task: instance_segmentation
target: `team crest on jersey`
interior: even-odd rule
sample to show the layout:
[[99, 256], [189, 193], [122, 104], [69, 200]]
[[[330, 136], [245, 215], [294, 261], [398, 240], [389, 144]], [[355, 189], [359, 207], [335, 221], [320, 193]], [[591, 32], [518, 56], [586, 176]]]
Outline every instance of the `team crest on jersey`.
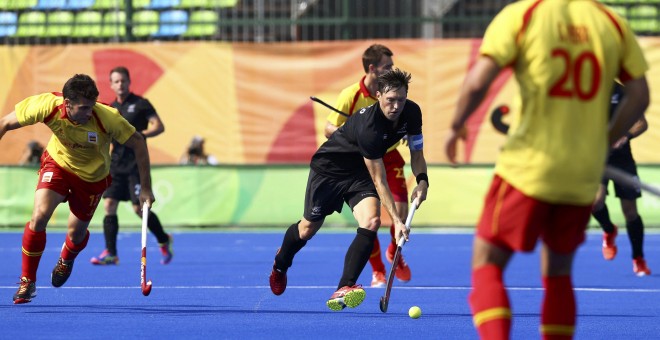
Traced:
[[366, 112], [366, 108], [362, 108], [359, 112], [359, 114], [364, 114], [362, 113]]
[[45, 182], [47, 183], [51, 182], [53, 176], [53, 172], [44, 172], [42, 176], [41, 182]]
[[137, 104], [132, 104], [128, 106], [127, 111], [127, 112], [132, 113], [135, 111], [135, 105]]
[[96, 144], [97, 142], [97, 133], [95, 132], [88, 132], [88, 142]]

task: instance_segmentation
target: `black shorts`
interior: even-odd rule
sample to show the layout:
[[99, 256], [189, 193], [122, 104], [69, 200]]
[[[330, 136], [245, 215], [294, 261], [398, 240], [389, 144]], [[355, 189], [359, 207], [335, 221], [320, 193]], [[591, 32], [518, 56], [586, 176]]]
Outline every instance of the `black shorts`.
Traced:
[[[637, 167], [634, 160], [631, 155], [631, 157], [626, 157], [610, 158], [608, 161], [608, 165], [622, 170], [638, 179]], [[642, 196], [640, 189], [631, 188], [627, 186], [620, 185], [613, 181], [615, 196], [620, 199], [631, 200], [635, 200]], [[604, 178], [602, 182], [606, 188], [606, 193], [609, 194], [607, 187], [609, 182], [609, 178]]]
[[336, 211], [340, 213], [345, 202], [352, 209], [363, 199], [367, 197], [374, 197], [379, 198], [371, 177], [367, 174], [356, 178], [336, 179], [319, 174], [310, 169], [305, 197], [304, 218], [312, 222], [321, 220]]
[[120, 201], [130, 201], [135, 205], [139, 205], [140, 184], [139, 173], [127, 173], [112, 174], [112, 183], [106, 190], [103, 195], [104, 198], [111, 198]]

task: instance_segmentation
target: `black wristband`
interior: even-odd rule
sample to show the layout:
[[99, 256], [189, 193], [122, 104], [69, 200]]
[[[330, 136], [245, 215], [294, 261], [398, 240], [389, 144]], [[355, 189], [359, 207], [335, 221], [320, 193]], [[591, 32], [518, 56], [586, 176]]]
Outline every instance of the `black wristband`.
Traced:
[[429, 184], [428, 177], [426, 173], [421, 173], [416, 176], [416, 181], [418, 185], [422, 180], [423, 180], [427, 182], [427, 187]]

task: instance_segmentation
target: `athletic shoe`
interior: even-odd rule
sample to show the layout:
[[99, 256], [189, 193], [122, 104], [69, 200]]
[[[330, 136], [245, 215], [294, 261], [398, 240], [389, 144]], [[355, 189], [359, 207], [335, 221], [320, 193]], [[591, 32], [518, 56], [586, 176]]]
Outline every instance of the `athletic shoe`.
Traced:
[[273, 266], [269, 279], [270, 287], [274, 295], [279, 295], [283, 294], [286, 288], [287, 284], [287, 278], [286, 271], [282, 271], [278, 269]]
[[91, 263], [95, 265], [118, 265], [119, 261], [118, 256], [110, 254], [106, 248], [98, 257], [92, 257], [90, 260]]
[[385, 272], [375, 271], [374, 271], [372, 275], [372, 279], [371, 286], [373, 288], [382, 288], [386, 286], [386, 280], [385, 276], [386, 276]]
[[[404, 259], [401, 253], [398, 264], [395, 270], [395, 277], [400, 281], [405, 283], [411, 280], [411, 271], [409, 267]], [[392, 263], [396, 251], [397, 245], [390, 243], [386, 252], [386, 258], [390, 264]]]
[[603, 232], [602, 253], [605, 260], [613, 260], [617, 253], [617, 247], [615, 243], [615, 239], [618, 233], [618, 229], [615, 225], [612, 233]]
[[60, 257], [57, 263], [52, 272], [51, 277], [51, 282], [54, 287], [60, 287], [67, 281], [71, 274], [74, 263], [73, 261], [67, 264], [64, 263], [62, 258]]
[[168, 241], [164, 243], [160, 243], [160, 250], [162, 255], [161, 264], [165, 265], [170, 263], [172, 259], [173, 255], [173, 251], [172, 246], [173, 242], [173, 238], [170, 233], [169, 235], [168, 233]]
[[19, 284], [19, 287], [17, 291], [13, 296], [13, 304], [21, 304], [30, 302], [32, 298], [36, 297], [36, 284], [32, 281], [25, 277], [21, 277]]
[[643, 257], [638, 257], [634, 259], [633, 260], [633, 270], [636, 275], [640, 277], [651, 275], [651, 271], [650, 270], [647, 266], [646, 262]]
[[337, 290], [330, 298], [326, 303], [329, 308], [334, 311], [338, 311], [342, 310], [347, 307], [354, 308], [361, 304], [364, 300], [366, 296], [366, 292], [364, 290], [361, 285], [355, 285], [351, 287], [345, 286]]

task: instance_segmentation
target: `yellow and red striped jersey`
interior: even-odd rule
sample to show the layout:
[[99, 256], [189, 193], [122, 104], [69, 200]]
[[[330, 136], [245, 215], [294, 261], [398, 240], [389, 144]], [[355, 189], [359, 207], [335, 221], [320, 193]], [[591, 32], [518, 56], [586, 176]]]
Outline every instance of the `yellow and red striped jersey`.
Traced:
[[109, 174], [110, 162], [109, 146], [114, 138], [121, 143], [125, 143], [135, 131], [134, 127], [123, 118], [115, 108], [97, 102], [93, 108], [93, 117], [84, 125], [74, 124], [67, 116], [63, 96], [58, 93], [44, 93], [29, 97], [16, 104], [15, 111], [20, 125], [25, 126], [43, 122], [54, 132], [47, 145], [47, 151], [56, 163], [66, 170], [77, 175], [83, 180], [89, 182], [100, 181]]
[[525, 194], [552, 203], [589, 204], [593, 201], [605, 163], [607, 147], [609, 101], [615, 77], [623, 80], [641, 78], [649, 67], [627, 22], [605, 6], [596, 1], [584, 0], [522, 0], [509, 5], [500, 12], [488, 27], [480, 50], [480, 54], [490, 56], [501, 67], [512, 66], [519, 84], [522, 104], [519, 112], [514, 114], [508, 138], [497, 161], [495, 172]]

